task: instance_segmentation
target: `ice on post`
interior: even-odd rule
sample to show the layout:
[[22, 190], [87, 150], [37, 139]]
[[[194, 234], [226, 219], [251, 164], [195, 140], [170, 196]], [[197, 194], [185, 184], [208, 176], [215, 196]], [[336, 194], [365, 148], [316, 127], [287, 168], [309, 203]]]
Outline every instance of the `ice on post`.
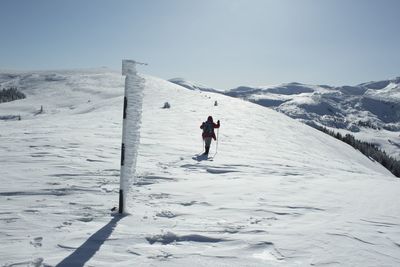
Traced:
[[119, 207], [119, 213], [126, 213], [126, 199], [129, 192], [131, 182], [130, 182], [135, 172], [138, 149], [140, 138], [140, 129], [144, 83], [144, 79], [137, 75], [136, 68], [136, 62], [132, 60], [122, 60], [122, 75], [125, 75], [125, 91], [123, 117], [122, 148], [121, 146], [121, 165], [120, 184]]

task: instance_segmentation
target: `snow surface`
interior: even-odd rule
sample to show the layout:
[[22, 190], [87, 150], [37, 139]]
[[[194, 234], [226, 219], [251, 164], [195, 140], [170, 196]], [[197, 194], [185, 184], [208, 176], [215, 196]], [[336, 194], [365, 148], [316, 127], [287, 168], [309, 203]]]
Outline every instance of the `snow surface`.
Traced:
[[[294, 266], [400, 266], [400, 181], [381, 166], [344, 143], [273, 110], [238, 99], [208, 92], [188, 90], [167, 81], [144, 75], [145, 84], [139, 153], [137, 161], [137, 175], [127, 200], [130, 216], [114, 216], [110, 211], [118, 202], [120, 153], [123, 97], [123, 78], [119, 73], [98, 70], [88, 71], [19, 73], [2, 73], [0, 83], [15, 84], [27, 95], [26, 99], [0, 104], [0, 115], [21, 115], [22, 121], [0, 121], [0, 180], [0, 266]], [[203, 148], [199, 126], [209, 115], [221, 120], [218, 151], [215, 155], [216, 142], [212, 144], [213, 159], [197, 157]], [[171, 104], [171, 109], [161, 109], [166, 100]], [[45, 112], [36, 114], [42, 104]]]
[[191, 90], [197, 90], [209, 92], [221, 93], [223, 91], [221, 90], [220, 90], [208, 87], [204, 85], [186, 80], [182, 78], [174, 78], [167, 80], [169, 81], [176, 84]]

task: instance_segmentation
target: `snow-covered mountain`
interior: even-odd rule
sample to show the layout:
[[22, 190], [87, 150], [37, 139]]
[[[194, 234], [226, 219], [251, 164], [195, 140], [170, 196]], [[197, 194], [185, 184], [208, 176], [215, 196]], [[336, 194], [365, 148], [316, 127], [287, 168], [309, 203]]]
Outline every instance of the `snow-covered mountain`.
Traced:
[[169, 81], [176, 84], [191, 90], [195, 90], [209, 92], [214, 92], [219, 93], [223, 91], [213, 88], [197, 83], [181, 78], [173, 78], [168, 80]]
[[[398, 266], [400, 262], [400, 204], [397, 200], [400, 193], [399, 180], [381, 166], [344, 143], [273, 110], [249, 102], [215, 93], [190, 90], [158, 78], [142, 75], [145, 79], [141, 135], [137, 172], [128, 201], [130, 215], [123, 217], [113, 216], [110, 210], [118, 201], [123, 89], [123, 78], [120, 74], [103, 70], [87, 71], [12, 73], [1, 73], [0, 86], [16, 86], [26, 95], [25, 99], [0, 104], [0, 116], [21, 115], [21, 120], [0, 121], [0, 266], [282, 266]], [[203, 150], [199, 127], [209, 114], [221, 120], [218, 147], [212, 143], [213, 160], [195, 156]], [[161, 107], [167, 100], [171, 106], [168, 110]]]
[[243, 86], [227, 91], [226, 95], [242, 98], [261, 105], [272, 108], [294, 118], [306, 123], [329, 127], [339, 131], [351, 133], [362, 140], [377, 144], [391, 155], [400, 159], [399, 147], [400, 143], [399, 133], [400, 129], [400, 77], [392, 80], [365, 83], [355, 86], [334, 87], [325, 85], [309, 85], [297, 83], [291, 83], [274, 86], [256, 87], [249, 87]]

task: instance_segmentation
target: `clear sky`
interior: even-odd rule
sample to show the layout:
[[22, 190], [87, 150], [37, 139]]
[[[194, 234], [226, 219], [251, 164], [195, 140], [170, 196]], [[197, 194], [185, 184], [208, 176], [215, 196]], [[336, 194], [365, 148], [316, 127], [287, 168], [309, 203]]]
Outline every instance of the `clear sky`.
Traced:
[[141, 72], [167, 79], [181, 77], [213, 87], [224, 89], [245, 85], [267, 85], [294, 81], [313, 84], [352, 85], [367, 81], [393, 78], [400, 75], [400, 0], [394, 0], [140, 0], [0, 0], [0, 69], [37, 70], [88, 68], [106, 66], [116, 70], [121, 69], [121, 59], [127, 58], [150, 63], [148, 67], [140, 67]]

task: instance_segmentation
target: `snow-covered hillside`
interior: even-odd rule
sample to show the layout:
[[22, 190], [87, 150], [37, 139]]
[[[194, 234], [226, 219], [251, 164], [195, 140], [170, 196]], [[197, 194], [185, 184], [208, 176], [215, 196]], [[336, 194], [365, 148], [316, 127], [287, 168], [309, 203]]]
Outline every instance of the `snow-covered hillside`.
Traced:
[[226, 92], [227, 95], [242, 98], [276, 110], [305, 123], [325, 126], [346, 133], [350, 133], [362, 140], [377, 144], [391, 155], [400, 159], [400, 154], [399, 150], [400, 142], [400, 77], [392, 80], [365, 83], [355, 86], [334, 87], [325, 85], [308, 85], [297, 83], [282, 84], [277, 86], [251, 87], [242, 86]]
[[[123, 217], [113, 216], [109, 210], [117, 204], [118, 196], [123, 90], [123, 79], [120, 74], [101, 70], [91, 71], [49, 72], [1, 74], [1, 85], [14, 85], [27, 95], [26, 99], [0, 104], [0, 115], [21, 115], [22, 120], [0, 121], [0, 183], [0, 265], [6, 266], [283, 266], [398, 266], [400, 262], [400, 204], [397, 200], [400, 193], [400, 181], [383, 168], [346, 144], [273, 110], [235, 98], [209, 92], [188, 90], [167, 81], [146, 75], [137, 175], [128, 198], [130, 215]], [[220, 121], [218, 152], [211, 161], [195, 156], [202, 151], [200, 125], [210, 114]], [[171, 109], [161, 109], [166, 100], [171, 104]], [[215, 154], [215, 141], [211, 153]], [[41, 105], [44, 111], [38, 114]]]
[[198, 90], [208, 92], [214, 92], [219, 93], [223, 91], [221, 90], [215, 89], [198, 83], [192, 82], [182, 78], [172, 78], [174, 79], [169, 79], [168, 81], [176, 84], [191, 90]]

